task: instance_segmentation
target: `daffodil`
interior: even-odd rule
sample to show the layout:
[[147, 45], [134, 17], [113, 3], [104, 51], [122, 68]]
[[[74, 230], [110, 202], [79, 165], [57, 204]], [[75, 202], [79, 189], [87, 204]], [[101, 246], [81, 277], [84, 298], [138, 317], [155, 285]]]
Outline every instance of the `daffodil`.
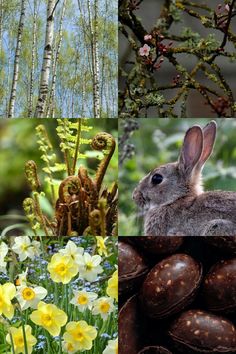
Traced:
[[46, 304], [45, 302], [41, 301], [40, 301], [38, 305], [37, 310], [33, 311], [31, 315], [30, 316], [31, 321], [38, 325], [43, 327], [44, 328], [53, 336], [57, 336], [60, 334], [61, 328], [65, 325], [67, 321], [67, 317], [66, 313], [53, 304]]
[[16, 291], [14, 284], [10, 283], [5, 283], [4, 285], [0, 285], [0, 315], [4, 315], [9, 319], [11, 319], [13, 317], [14, 313], [14, 308], [11, 302], [11, 300], [15, 297]]
[[102, 354], [118, 354], [118, 338], [117, 338], [113, 340], [109, 340], [108, 343], [107, 347], [105, 349]]
[[75, 345], [72, 343], [63, 341], [62, 344], [63, 351], [69, 353], [69, 354], [73, 354], [77, 352], [79, 350], [77, 350]]
[[76, 262], [78, 255], [83, 255], [84, 251], [84, 248], [80, 247], [77, 247], [75, 243], [74, 242], [69, 240], [65, 248], [59, 250], [59, 253], [63, 253], [61, 254], [69, 256], [73, 259], [72, 260]]
[[111, 278], [108, 281], [108, 285], [106, 291], [107, 295], [113, 298], [117, 301], [118, 301], [118, 270], [116, 270], [113, 274]]
[[84, 311], [87, 308], [91, 309], [93, 301], [97, 298], [98, 295], [97, 294], [93, 292], [79, 291], [74, 291], [74, 296], [70, 303], [78, 307], [80, 311]]
[[18, 287], [26, 284], [27, 280], [28, 268], [27, 266], [26, 270], [18, 275], [17, 276], [15, 280], [15, 284], [17, 288]]
[[35, 257], [40, 255], [40, 243], [37, 241], [32, 241], [31, 243], [31, 239], [27, 236], [18, 236], [20, 237], [15, 237], [14, 243], [12, 247], [12, 249], [15, 253], [19, 255], [19, 257], [20, 261], [24, 261], [28, 257], [33, 260]]
[[108, 237], [96, 236], [96, 237], [97, 246], [98, 254], [102, 256], [104, 254], [107, 258], [108, 253], [107, 252], [107, 248], [105, 244], [105, 243], [108, 238]]
[[102, 320], [106, 320], [111, 312], [113, 312], [114, 308], [113, 299], [109, 297], [102, 297], [94, 301], [92, 311], [94, 315], [98, 315], [98, 314], [104, 319]]
[[102, 258], [98, 255], [91, 256], [89, 253], [85, 252], [84, 255], [82, 255], [78, 256], [77, 263], [79, 267], [79, 271], [80, 277], [90, 282], [95, 281], [97, 277], [97, 275], [103, 272], [103, 270], [100, 264], [102, 260]]
[[[12, 345], [10, 335], [11, 334], [14, 347], [14, 350], [15, 354], [21, 353], [25, 354], [26, 351], [24, 337], [23, 333], [23, 329], [21, 326], [20, 328], [10, 327], [9, 330], [10, 334], [7, 334], [6, 338], [7, 344], [8, 342], [11, 346]], [[25, 325], [25, 333], [27, 348], [28, 354], [32, 354], [33, 347], [37, 342], [36, 338], [32, 335], [32, 329], [29, 325]]]
[[63, 336], [63, 340], [64, 339], [66, 343], [70, 343], [77, 351], [88, 350], [92, 349], [92, 341], [96, 338], [97, 334], [97, 330], [92, 326], [88, 325], [86, 321], [80, 321], [76, 322], [72, 321], [73, 322], [69, 322], [66, 326], [66, 331]]
[[1, 241], [0, 248], [0, 272], [6, 273], [6, 269], [7, 263], [4, 259], [8, 252], [8, 247], [6, 243], [2, 242]]
[[17, 292], [16, 297], [20, 305], [22, 310], [24, 310], [30, 307], [34, 309], [36, 309], [38, 304], [42, 299], [46, 297], [47, 293], [47, 291], [45, 288], [37, 286], [33, 288], [34, 287], [28, 287], [24, 285], [20, 287], [19, 287]]
[[78, 271], [79, 268], [77, 264], [70, 256], [61, 254], [62, 253], [57, 253], [52, 256], [50, 263], [49, 263], [47, 268], [50, 273], [51, 278], [55, 283], [61, 282], [65, 284], [69, 283], [74, 276], [77, 275]]

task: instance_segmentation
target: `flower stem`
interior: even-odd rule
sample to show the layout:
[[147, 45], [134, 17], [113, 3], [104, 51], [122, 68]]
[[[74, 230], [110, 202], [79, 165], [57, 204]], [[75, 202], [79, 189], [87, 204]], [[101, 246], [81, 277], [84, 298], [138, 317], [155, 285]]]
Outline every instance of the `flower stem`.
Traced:
[[28, 354], [28, 351], [27, 342], [25, 328], [24, 322], [24, 318], [23, 313], [21, 313], [22, 321], [22, 328], [23, 332], [24, 344], [25, 354]]

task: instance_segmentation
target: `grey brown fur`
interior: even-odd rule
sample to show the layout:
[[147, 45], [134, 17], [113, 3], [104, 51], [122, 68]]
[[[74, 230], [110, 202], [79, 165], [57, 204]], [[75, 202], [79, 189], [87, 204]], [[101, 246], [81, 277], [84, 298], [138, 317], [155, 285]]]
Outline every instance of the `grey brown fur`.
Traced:
[[[143, 178], [133, 192], [133, 198], [138, 206], [145, 210], [144, 223], [144, 235], [149, 236], [236, 236], [236, 192], [215, 191], [209, 192], [204, 192], [201, 183], [201, 171], [206, 161], [210, 156], [212, 152], [214, 144], [216, 132], [216, 123], [212, 121], [202, 129], [198, 126], [194, 126], [187, 131], [185, 135], [182, 149], [178, 161], [174, 163], [170, 163], [156, 168]], [[155, 185], [152, 182], [152, 178], [154, 174], [160, 174], [163, 178], [162, 183]]]

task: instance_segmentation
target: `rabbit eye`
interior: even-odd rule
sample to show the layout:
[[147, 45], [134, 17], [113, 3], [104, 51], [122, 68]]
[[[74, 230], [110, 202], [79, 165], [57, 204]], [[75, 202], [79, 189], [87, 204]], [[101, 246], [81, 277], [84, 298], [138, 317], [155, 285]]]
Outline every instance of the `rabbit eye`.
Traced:
[[152, 177], [152, 183], [155, 185], [160, 184], [163, 180], [163, 176], [159, 174], [154, 174]]

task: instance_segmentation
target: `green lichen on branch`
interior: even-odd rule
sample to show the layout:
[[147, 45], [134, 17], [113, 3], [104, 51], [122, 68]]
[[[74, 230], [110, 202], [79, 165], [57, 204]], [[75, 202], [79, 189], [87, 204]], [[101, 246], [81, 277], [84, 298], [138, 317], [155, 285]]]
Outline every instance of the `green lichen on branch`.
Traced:
[[[127, 42], [132, 53], [127, 61], [122, 60], [120, 69], [121, 87], [119, 94], [119, 114], [121, 118], [131, 118], [148, 117], [150, 107], [156, 111], [155, 117], [184, 117], [188, 115], [187, 106], [189, 95], [196, 91], [201, 99], [203, 110], [206, 105], [216, 117], [235, 117], [235, 99], [232, 89], [223, 74], [222, 60], [233, 64], [236, 60], [236, 51], [231, 49], [236, 47], [236, 36], [233, 32], [232, 23], [236, 15], [236, 0], [226, 1], [213, 9], [208, 3], [187, 0], [177, 1], [163, 0], [159, 17], [151, 30], [147, 31], [142, 21], [142, 9], [145, 9], [145, 1], [125, 0], [119, 2], [119, 18], [120, 22], [119, 29]], [[205, 37], [191, 28], [183, 26], [179, 32], [172, 28], [175, 22], [183, 23], [183, 15], [188, 16], [199, 22], [199, 27], [207, 29]], [[160, 82], [160, 75], [164, 64], [167, 71], [172, 71], [175, 76], [170, 78], [165, 73], [165, 84]], [[189, 69], [183, 59], [184, 55], [195, 65]], [[139, 16], [135, 13], [139, 8]], [[210, 28], [213, 32], [208, 34]], [[167, 80], [171, 80], [168, 85]]]

